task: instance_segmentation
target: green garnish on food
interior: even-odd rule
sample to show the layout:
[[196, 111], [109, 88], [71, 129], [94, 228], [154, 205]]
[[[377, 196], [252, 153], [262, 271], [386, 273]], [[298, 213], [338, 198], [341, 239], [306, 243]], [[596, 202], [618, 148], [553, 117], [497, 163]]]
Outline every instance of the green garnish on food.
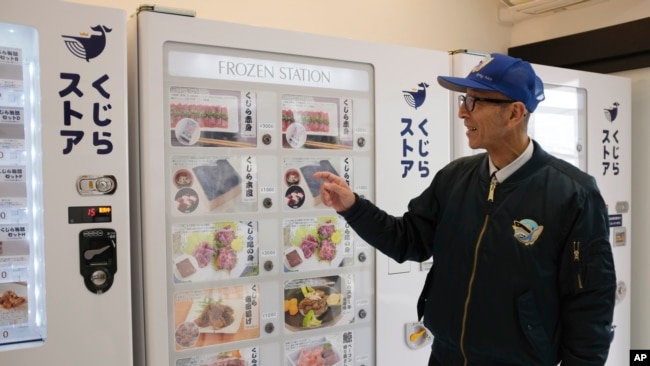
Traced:
[[322, 321], [318, 320], [316, 316], [315, 315], [313, 310], [309, 310], [303, 319], [302, 324], [303, 328], [310, 328], [317, 327], [321, 325]]
[[309, 294], [315, 291], [311, 286], [301, 286], [301, 290], [304, 297], [307, 298]]

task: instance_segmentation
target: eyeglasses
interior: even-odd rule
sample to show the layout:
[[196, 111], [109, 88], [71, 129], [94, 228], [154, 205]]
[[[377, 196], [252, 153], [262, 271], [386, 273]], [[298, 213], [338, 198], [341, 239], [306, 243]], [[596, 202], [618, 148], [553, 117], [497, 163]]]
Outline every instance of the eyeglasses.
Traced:
[[512, 100], [497, 99], [489, 98], [482, 98], [466, 95], [459, 95], [458, 98], [459, 106], [464, 104], [466, 111], [471, 113], [474, 110], [476, 102], [485, 102], [498, 104], [513, 103], [517, 101]]

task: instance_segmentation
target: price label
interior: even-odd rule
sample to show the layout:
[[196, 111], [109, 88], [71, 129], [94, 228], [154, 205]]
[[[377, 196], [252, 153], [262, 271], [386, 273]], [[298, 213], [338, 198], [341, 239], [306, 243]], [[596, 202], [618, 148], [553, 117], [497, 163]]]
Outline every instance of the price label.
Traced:
[[27, 210], [24, 208], [21, 209], [17, 208], [4, 208], [0, 207], [0, 224], [16, 223], [25, 222], [27, 215]]
[[25, 165], [25, 153], [24, 140], [14, 139], [0, 139], [0, 164], [7, 165]]
[[260, 256], [263, 257], [271, 257], [276, 255], [276, 250], [272, 249], [262, 249], [264, 250], [260, 250]]
[[28, 280], [28, 273], [26, 267], [15, 267], [11, 265], [2, 265], [0, 268], [0, 282], [4, 283], [9, 282], [24, 282]]
[[274, 319], [278, 317], [278, 313], [276, 312], [269, 312], [261, 314], [261, 319], [264, 320], [269, 320]]

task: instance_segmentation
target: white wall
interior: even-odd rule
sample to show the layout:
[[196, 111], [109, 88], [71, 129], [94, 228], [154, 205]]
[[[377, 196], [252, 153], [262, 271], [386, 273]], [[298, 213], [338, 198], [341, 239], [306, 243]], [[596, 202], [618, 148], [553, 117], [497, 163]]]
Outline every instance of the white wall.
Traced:
[[[197, 17], [253, 25], [347, 38], [446, 51], [459, 48], [506, 52], [509, 45], [510, 27], [496, 23], [498, 1], [454, 0], [411, 0], [405, 1], [383, 0], [341, 0], [315, 1], [293, 0], [233, 0], [227, 1], [183, 0], [160, 0], [148, 2], [161, 6], [197, 10]], [[132, 14], [142, 4], [147, 2], [142, 0], [67, 0], [73, 2], [121, 8]]]

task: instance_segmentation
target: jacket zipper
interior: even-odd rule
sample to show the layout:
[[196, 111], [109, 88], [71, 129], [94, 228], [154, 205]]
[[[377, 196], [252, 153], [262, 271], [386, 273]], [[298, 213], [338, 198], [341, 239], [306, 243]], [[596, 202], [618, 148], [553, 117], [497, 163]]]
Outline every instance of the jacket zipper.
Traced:
[[580, 242], [578, 241], [574, 241], [573, 244], [573, 248], [574, 262], [576, 262], [578, 266], [577, 279], [578, 288], [582, 290], [583, 286], [580, 269], [580, 254], [579, 250]]
[[[477, 241], [474, 253], [474, 260], [473, 267], [468, 286], [468, 291], [465, 302], [464, 309], [460, 339], [460, 346], [461, 352], [464, 362], [464, 366], [469, 365], [465, 351], [464, 342], [466, 327], [468, 308], [470, 302], [473, 283], [475, 279], [477, 263], [478, 261], [478, 255], [480, 247], [490, 216], [489, 210], [485, 217], [484, 222]], [[488, 201], [491, 205], [494, 199], [494, 193], [497, 183], [497, 179], [493, 176], [490, 184], [488, 196]]]

